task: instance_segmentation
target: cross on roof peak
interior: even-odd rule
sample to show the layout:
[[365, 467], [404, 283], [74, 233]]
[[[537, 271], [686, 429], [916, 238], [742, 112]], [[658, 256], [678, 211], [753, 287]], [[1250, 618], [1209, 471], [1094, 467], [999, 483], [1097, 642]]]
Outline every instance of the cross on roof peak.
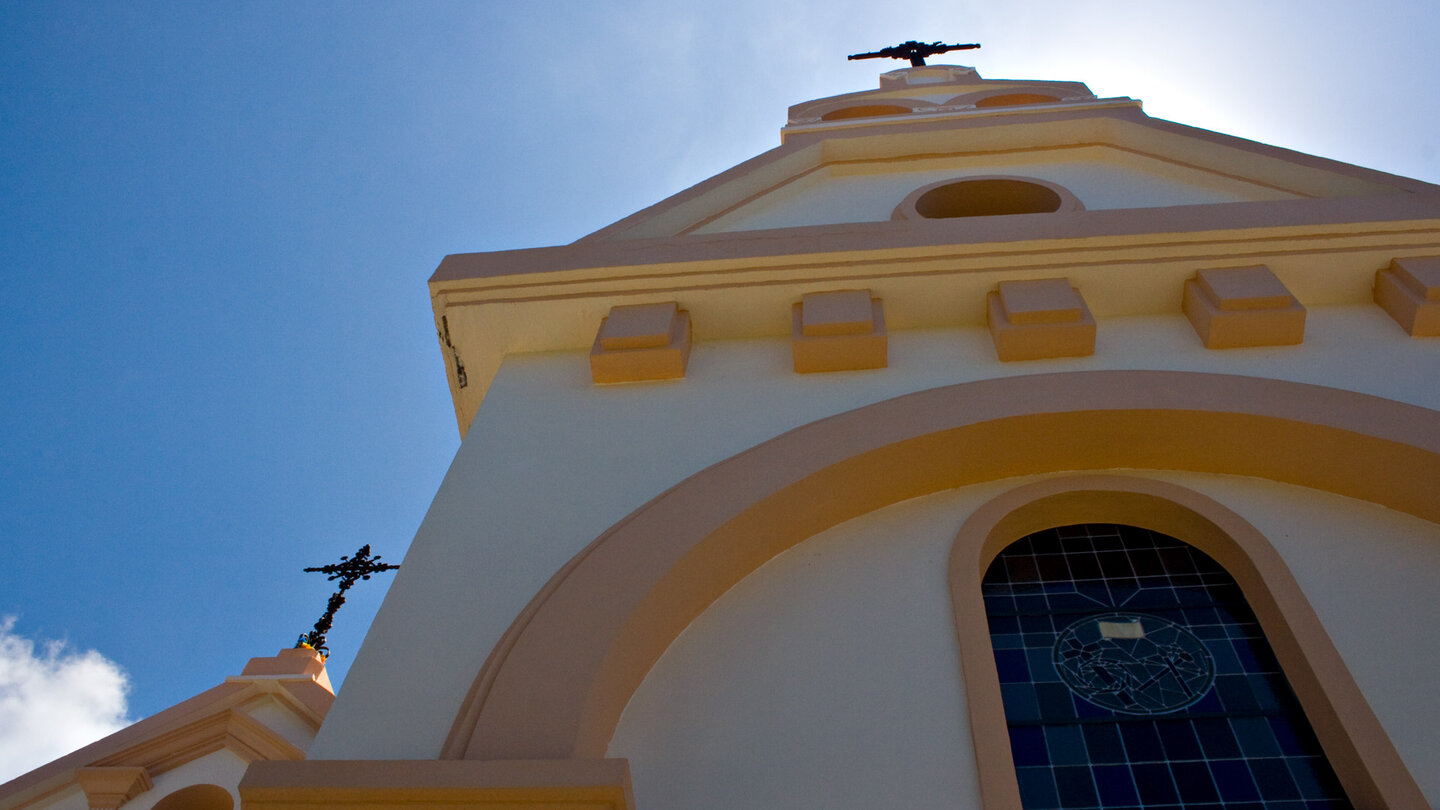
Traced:
[[874, 58], [908, 59], [913, 67], [925, 66], [925, 58], [950, 51], [978, 49], [982, 46], [978, 43], [949, 45], [940, 42], [926, 43], [911, 40], [873, 52], [849, 55], [847, 60], [856, 60]]

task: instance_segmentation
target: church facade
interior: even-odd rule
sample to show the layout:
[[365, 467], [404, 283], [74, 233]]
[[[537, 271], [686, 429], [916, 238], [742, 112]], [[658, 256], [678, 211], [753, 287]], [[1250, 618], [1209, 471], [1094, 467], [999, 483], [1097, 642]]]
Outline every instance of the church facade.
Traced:
[[1097, 98], [1079, 82], [985, 80], [970, 67], [924, 66], [885, 72], [877, 89], [792, 106], [781, 146], [568, 246], [445, 257], [429, 283], [462, 445], [306, 760], [253, 761], [235, 790], [247, 809], [293, 810], [310, 805], [671, 808], [927, 806], [1016, 810], [1061, 807], [1426, 808], [1440, 803], [1440, 700], [1430, 683], [1439, 666], [1440, 555], [1440, 187], [1150, 118], [1130, 98]]

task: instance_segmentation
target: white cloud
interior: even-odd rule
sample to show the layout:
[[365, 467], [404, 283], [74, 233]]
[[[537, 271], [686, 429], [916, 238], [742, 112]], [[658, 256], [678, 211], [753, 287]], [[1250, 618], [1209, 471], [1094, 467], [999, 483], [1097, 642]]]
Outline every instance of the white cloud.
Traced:
[[0, 784], [128, 725], [126, 699], [129, 680], [123, 669], [96, 651], [73, 651], [63, 641], [50, 641], [39, 644], [13, 632], [15, 617], [0, 617]]

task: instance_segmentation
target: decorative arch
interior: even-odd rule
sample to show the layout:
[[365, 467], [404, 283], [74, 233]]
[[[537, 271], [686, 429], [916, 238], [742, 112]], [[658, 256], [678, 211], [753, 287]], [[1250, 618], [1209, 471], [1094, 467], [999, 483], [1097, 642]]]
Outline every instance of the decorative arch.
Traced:
[[1353, 679], [1289, 568], [1268, 540], [1247, 521], [1215, 500], [1175, 484], [1140, 478], [1104, 475], [1082, 475], [1050, 479], [1023, 486], [990, 500], [965, 521], [952, 546], [948, 574], [983, 805], [986, 810], [1021, 810], [1022, 806], [981, 588], [983, 573], [1008, 544], [1043, 529], [1083, 523], [1116, 523], [1149, 529], [1179, 539], [1209, 555], [1234, 577], [1258, 619], [1338, 777], [1356, 808], [1424, 808], [1425, 800]]
[[1125, 468], [1186, 470], [1261, 477], [1361, 498], [1440, 523], [1440, 502], [1433, 497], [1432, 483], [1440, 479], [1440, 412], [1354, 392], [1270, 379], [1171, 371], [1094, 371], [1012, 377], [952, 385], [905, 395], [810, 423], [715, 464], [653, 499], [601, 535], [557, 573], [517, 618], [481, 669], [456, 719], [441, 757], [485, 760], [602, 758], [626, 702], [670, 642], [723, 592], [778, 553], [831, 526], [904, 499], [985, 481], [1041, 473]]

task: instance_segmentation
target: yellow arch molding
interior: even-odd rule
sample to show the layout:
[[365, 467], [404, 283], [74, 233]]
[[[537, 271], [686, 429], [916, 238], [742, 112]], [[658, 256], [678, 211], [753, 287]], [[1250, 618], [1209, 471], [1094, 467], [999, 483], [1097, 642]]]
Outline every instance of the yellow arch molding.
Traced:
[[586, 759], [602, 757], [628, 699], [671, 640], [725, 590], [776, 554], [833, 525], [911, 497], [994, 479], [1066, 470], [1169, 469], [1257, 476], [1361, 498], [1440, 523], [1440, 501], [1433, 493], [1440, 476], [1440, 412], [1349, 391], [1269, 379], [1170, 371], [1098, 371], [1025, 376], [951, 385], [902, 396], [810, 423], [707, 468], [650, 501], [601, 535], [554, 576], [510, 627], [477, 675], [441, 754], [446, 759]]

